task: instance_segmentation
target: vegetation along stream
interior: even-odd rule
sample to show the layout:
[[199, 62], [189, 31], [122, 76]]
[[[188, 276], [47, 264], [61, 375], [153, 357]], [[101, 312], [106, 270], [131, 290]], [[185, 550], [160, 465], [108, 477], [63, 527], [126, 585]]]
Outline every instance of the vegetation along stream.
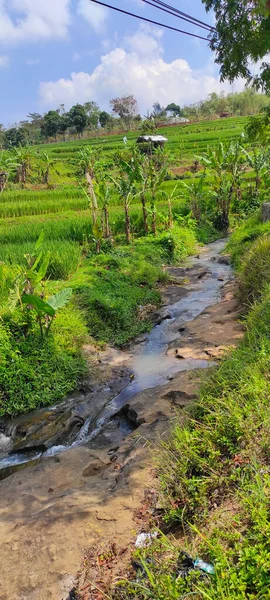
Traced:
[[[178, 372], [205, 368], [212, 364], [209, 360], [180, 357], [169, 348], [180, 338], [187, 322], [191, 322], [209, 306], [216, 304], [221, 297], [221, 289], [233, 276], [232, 270], [220, 253], [225, 248], [226, 240], [219, 240], [201, 249], [199, 255], [190, 258], [180, 267], [168, 267], [171, 276], [177, 285], [167, 304], [159, 311], [156, 324], [150, 333], [131, 347], [121, 358], [126, 367], [118, 384], [109, 382], [100, 389], [75, 395], [51, 407], [1, 422], [0, 439], [0, 470], [3, 478], [19, 466], [41, 458], [54, 455], [76, 446], [87, 444], [88, 448], [94, 443], [98, 448], [98, 439], [101, 434], [103, 447], [107, 427], [111, 428], [112, 419], [117, 419], [117, 430], [122, 431], [123, 437], [134, 428], [134, 424], [123, 417], [123, 409], [132, 398], [144, 390], [164, 385]], [[113, 391], [117, 393], [112, 397]], [[113, 441], [110, 437], [109, 444]]]

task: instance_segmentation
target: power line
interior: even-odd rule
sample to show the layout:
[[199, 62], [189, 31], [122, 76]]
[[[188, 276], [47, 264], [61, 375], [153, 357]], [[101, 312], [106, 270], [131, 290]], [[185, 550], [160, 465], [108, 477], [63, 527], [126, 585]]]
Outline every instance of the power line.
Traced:
[[206, 41], [210, 41], [207, 38], [182, 30], [176, 28], [144, 17], [138, 15], [110, 5], [100, 1], [101, 0], [90, 0], [90, 1], [102, 6], [106, 7], [121, 13], [138, 19], [164, 28], [196, 38]]
[[211, 26], [204, 22], [195, 18], [188, 14], [183, 12], [178, 9], [167, 4], [161, 0], [151, 0], [153, 1], [155, 5], [159, 5], [170, 10], [171, 10], [179, 15], [188, 19], [191, 19], [192, 21], [193, 22], [203, 26], [207, 28], [211, 31], [215, 31], [215, 27]]
[[[172, 15], [182, 20], [197, 26], [208, 31], [212, 33], [213, 29], [210, 25], [204, 24], [196, 19], [190, 16], [185, 14], [171, 6], [159, 1], [155, 2], [155, 0], [152, 1], [148, 0], [141, 0], [145, 3], [164, 12]], [[186, 16], [182, 16], [182, 14], [184, 15]]]

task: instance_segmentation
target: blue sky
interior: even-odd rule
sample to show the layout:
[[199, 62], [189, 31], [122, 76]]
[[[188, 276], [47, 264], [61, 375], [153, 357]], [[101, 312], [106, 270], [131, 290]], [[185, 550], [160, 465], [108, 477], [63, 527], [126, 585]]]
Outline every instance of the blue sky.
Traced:
[[[93, 4], [90, 0], [0, 0], [0, 70], [1, 82], [0, 105], [0, 121], [7, 126], [24, 118], [31, 111], [43, 112], [64, 103], [67, 109], [74, 103], [94, 100], [104, 109], [108, 110], [110, 98], [127, 93], [132, 93], [137, 97], [141, 113], [145, 114], [156, 99], [163, 105], [173, 101], [181, 105], [204, 99], [211, 91], [232, 91], [229, 84], [220, 85], [217, 67], [214, 63], [214, 58], [206, 42], [148, 25], [126, 16]], [[112, 0], [108, 3], [155, 20], [204, 35], [204, 31], [151, 7], [138, 0]], [[213, 15], [205, 13], [201, 0], [171, 0], [169, 3], [213, 25]], [[237, 82], [235, 90], [243, 87], [242, 82]]]

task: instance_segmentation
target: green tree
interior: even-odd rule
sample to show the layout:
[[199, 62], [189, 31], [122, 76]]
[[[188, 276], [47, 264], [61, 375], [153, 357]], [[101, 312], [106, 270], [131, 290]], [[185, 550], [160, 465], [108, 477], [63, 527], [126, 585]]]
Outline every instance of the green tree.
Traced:
[[23, 146], [27, 145], [28, 141], [28, 133], [24, 128], [12, 127], [4, 132], [4, 148], [9, 149], [10, 147]]
[[168, 104], [165, 110], [167, 112], [171, 112], [175, 118], [177, 116], [182, 116], [183, 111], [182, 110], [179, 105], [178, 105], [174, 103], [169, 103], [171, 104]]
[[253, 75], [251, 64], [263, 60], [270, 50], [270, 9], [269, 2], [265, 0], [202, 0], [206, 7], [206, 11], [214, 10], [216, 21], [215, 29], [210, 38], [210, 47], [216, 54], [216, 61], [220, 66], [221, 81], [227, 79], [231, 82], [237, 78], [242, 77], [253, 83], [259, 88], [270, 92], [270, 65], [264, 60], [261, 65], [259, 75]]
[[87, 113], [85, 107], [79, 104], [77, 104], [71, 108], [68, 114], [69, 119], [70, 121], [70, 125], [74, 127], [78, 135], [81, 136], [81, 135], [86, 127], [88, 118]]
[[111, 115], [107, 112], [105, 111], [101, 111], [99, 115], [99, 122], [102, 128], [106, 128], [112, 119]]
[[258, 141], [265, 146], [269, 146], [270, 136], [270, 105], [267, 107], [265, 107], [261, 114], [250, 118], [248, 123], [246, 127], [246, 132], [250, 141], [255, 142], [253, 141]]
[[132, 95], [120, 97], [109, 100], [112, 107], [112, 111], [120, 117], [123, 121], [126, 126], [130, 129], [132, 121], [135, 116], [138, 112], [138, 106], [136, 98]]
[[68, 114], [64, 113], [60, 115], [60, 118], [58, 127], [58, 131], [63, 137], [63, 141], [65, 141], [66, 137], [66, 132], [67, 130], [70, 126], [70, 120]]
[[87, 116], [87, 121], [88, 127], [89, 125], [91, 129], [96, 130], [98, 127], [100, 111], [99, 106], [93, 101], [89, 101], [84, 104], [84, 106]]
[[54, 138], [56, 142], [57, 137], [57, 133], [59, 132], [62, 118], [58, 111], [54, 110], [50, 110], [49, 112], [44, 115], [44, 125], [42, 126], [42, 130], [44, 137], [48, 138], [49, 137], [54, 137]]

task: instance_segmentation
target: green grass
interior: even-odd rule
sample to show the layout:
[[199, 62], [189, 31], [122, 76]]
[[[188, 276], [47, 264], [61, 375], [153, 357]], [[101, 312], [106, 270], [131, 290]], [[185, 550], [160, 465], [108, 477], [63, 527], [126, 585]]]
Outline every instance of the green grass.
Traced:
[[156, 288], [157, 282], [162, 281], [166, 277], [161, 267], [164, 262], [178, 261], [195, 251], [196, 240], [194, 232], [184, 227], [180, 228], [175, 227], [173, 232], [161, 235], [156, 238], [151, 237], [139, 239], [129, 247], [122, 246], [108, 253], [86, 260], [82, 268], [70, 281], [76, 295], [78, 305], [84, 312], [90, 335], [99, 341], [121, 346], [138, 334], [152, 327], [151, 317], [141, 317], [140, 307], [147, 305], [158, 305], [160, 301], [160, 295]]
[[[55, 402], [74, 389], [86, 367], [85, 361], [81, 353], [82, 345], [89, 335], [99, 342], [107, 342], [121, 346], [143, 331], [148, 331], [151, 326], [151, 318], [148, 312], [140, 309], [148, 305], [157, 306], [160, 301], [160, 295], [157, 289], [157, 283], [165, 280], [162, 264], [183, 258], [195, 250], [196, 238], [193, 230], [182, 226], [156, 237], [151, 236], [134, 241], [130, 246], [120, 246], [98, 255], [90, 254], [75, 271], [79, 257], [75, 250], [79, 248], [75, 242], [45, 243], [44, 250], [53, 248], [48, 273], [50, 277], [41, 291], [45, 294], [45, 298], [67, 286], [73, 288], [73, 296], [70, 305], [60, 311], [53, 325], [52, 334], [42, 344], [35, 319], [26, 334], [26, 316], [18, 308], [12, 313], [7, 302], [8, 289], [16, 276], [15, 262], [19, 264], [22, 251], [33, 252], [33, 243], [1, 246], [8, 251], [13, 250], [9, 268], [7, 264], [1, 265], [0, 293], [2, 297], [0, 349], [0, 372], [1, 382], [0, 405], [0, 415], [24, 412]], [[74, 272], [67, 282], [53, 281], [56, 277], [65, 279], [72, 267]], [[71, 267], [72, 259], [76, 263]]]
[[[219, 366], [206, 379], [197, 402], [175, 421], [169, 441], [161, 443], [157, 450], [158, 469], [165, 522], [177, 524], [182, 534], [179, 541], [164, 537], [150, 549], [137, 554], [136, 559], [144, 564], [145, 576], [135, 584], [126, 582], [113, 592], [114, 600], [127, 598], [163, 600], [178, 600], [193, 597], [199, 600], [265, 600], [269, 598], [270, 552], [269, 540], [270, 532], [270, 475], [269, 471], [270, 391], [269, 371], [270, 367], [270, 283], [261, 289], [260, 298], [250, 309], [246, 319], [246, 334], [238, 348], [228, 353]], [[258, 281], [263, 279], [265, 272], [265, 238], [254, 242], [246, 256], [239, 276], [243, 282], [246, 277], [246, 269], [252, 258], [253, 275], [257, 269], [257, 277], [250, 277], [249, 286], [254, 298], [258, 297]], [[179, 556], [182, 550], [213, 564], [215, 568], [215, 574], [202, 580], [197, 572], [192, 572], [188, 578], [177, 577]], [[244, 231], [239, 230], [235, 235], [232, 246], [237, 249], [236, 236], [239, 241]]]
[[[46, 277], [54, 279], [68, 279], [71, 273], [76, 271], [82, 259], [82, 251], [80, 247], [77, 243], [70, 241], [57, 241], [45, 242], [43, 245], [43, 250], [50, 253], [50, 259]], [[28, 254], [33, 255], [35, 244], [34, 242], [23, 242], [21, 243], [13, 243], [2, 245], [0, 248], [0, 262], [2, 261], [7, 266], [13, 267], [17, 265], [27, 265], [25, 255]]]
[[23, 334], [23, 324], [22, 317], [19, 311], [12, 313], [3, 313], [0, 325], [0, 376], [1, 380], [0, 403], [0, 416], [22, 413], [56, 402], [75, 389], [79, 381], [86, 372], [86, 362], [81, 353], [82, 343], [87, 340], [87, 330], [81, 315], [73, 304], [60, 313], [54, 326], [54, 335], [42, 342], [36, 327], [26, 338]]

